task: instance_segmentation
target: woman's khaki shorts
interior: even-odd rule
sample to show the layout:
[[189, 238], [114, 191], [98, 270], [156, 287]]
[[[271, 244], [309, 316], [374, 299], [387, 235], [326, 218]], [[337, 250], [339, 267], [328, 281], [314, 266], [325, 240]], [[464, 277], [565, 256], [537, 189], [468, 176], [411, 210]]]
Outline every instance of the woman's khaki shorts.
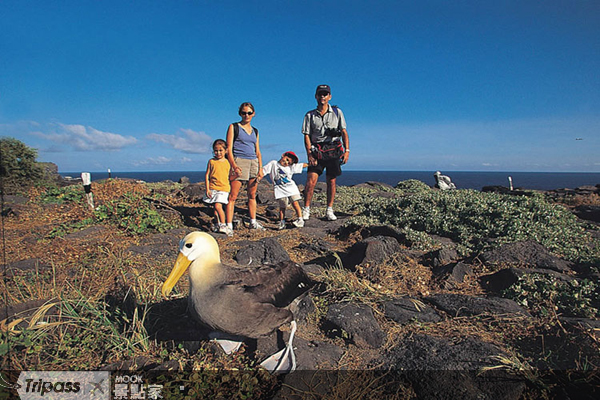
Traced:
[[234, 160], [236, 164], [241, 170], [241, 174], [234, 180], [241, 181], [248, 181], [257, 177], [259, 168], [258, 163], [258, 159], [252, 159], [254, 160], [240, 158], [235, 156]]

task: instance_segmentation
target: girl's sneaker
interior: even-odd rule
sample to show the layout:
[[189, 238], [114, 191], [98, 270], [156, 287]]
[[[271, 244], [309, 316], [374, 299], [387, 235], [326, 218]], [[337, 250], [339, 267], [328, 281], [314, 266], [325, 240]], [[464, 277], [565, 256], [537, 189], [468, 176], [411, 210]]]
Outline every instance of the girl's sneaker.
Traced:
[[292, 223], [295, 227], [300, 228], [304, 227], [305, 225], [304, 220], [301, 218], [298, 219]]
[[285, 220], [281, 220], [280, 222], [279, 220], [279, 223], [277, 227], [278, 230], [282, 230], [285, 229], [286, 225]]

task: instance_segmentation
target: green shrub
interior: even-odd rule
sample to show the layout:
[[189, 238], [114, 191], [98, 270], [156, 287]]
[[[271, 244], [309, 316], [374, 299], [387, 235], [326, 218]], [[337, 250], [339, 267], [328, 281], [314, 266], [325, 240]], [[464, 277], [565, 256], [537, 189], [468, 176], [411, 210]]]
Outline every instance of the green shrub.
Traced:
[[94, 221], [92, 218], [87, 218], [80, 221], [75, 221], [67, 223], [62, 223], [55, 227], [50, 231], [46, 237], [49, 239], [52, 239], [58, 237], [63, 237], [68, 234], [74, 232], [81, 230], [86, 227], [93, 225]]
[[[588, 262], [600, 262], [600, 242], [593, 238], [578, 224], [575, 216], [563, 206], [548, 202], [543, 195], [518, 196], [479, 192], [474, 190], [456, 190], [448, 191], [432, 190], [417, 181], [400, 182], [393, 192], [396, 195], [390, 198], [376, 197], [353, 191], [351, 187], [339, 190], [336, 199], [336, 209], [353, 215], [347, 224], [361, 226], [385, 225], [393, 226], [415, 240], [415, 245], [425, 247], [430, 245], [431, 239], [427, 240], [427, 235], [436, 235], [450, 238], [457, 242], [464, 255], [475, 254], [490, 246], [525, 240], [534, 240], [540, 243], [556, 254], [573, 261]], [[369, 189], [371, 195], [375, 190]], [[494, 239], [491, 243], [487, 238]]]
[[83, 204], [85, 200], [84, 197], [84, 188], [80, 185], [73, 185], [60, 188], [49, 188], [40, 196], [39, 201], [43, 204], [55, 204], [72, 203]]
[[423, 193], [431, 191], [431, 188], [425, 183], [418, 180], [413, 179], [409, 180], [403, 181], [398, 182], [394, 189], [404, 194], [415, 193]]
[[21, 191], [25, 188], [38, 184], [44, 176], [44, 171], [41, 165], [36, 162], [37, 152], [36, 150], [27, 146], [19, 140], [8, 137], [0, 138], [0, 178], [2, 182], [3, 189], [5, 193], [16, 193]]
[[159, 232], [164, 232], [175, 227], [174, 225], [161, 216], [148, 200], [136, 194], [131, 193], [127, 193], [122, 197], [111, 200], [96, 208], [94, 215], [99, 222], [108, 222], [122, 229], [131, 234], [142, 234], [154, 231]]
[[597, 307], [600, 303], [600, 293], [598, 284], [588, 280], [574, 280], [566, 282], [545, 274], [527, 274], [520, 277], [518, 281], [503, 292], [503, 296], [514, 300], [521, 305], [529, 308], [546, 316], [550, 312], [549, 308], [556, 307], [560, 313], [572, 316], [590, 318], [597, 318], [600, 314]]

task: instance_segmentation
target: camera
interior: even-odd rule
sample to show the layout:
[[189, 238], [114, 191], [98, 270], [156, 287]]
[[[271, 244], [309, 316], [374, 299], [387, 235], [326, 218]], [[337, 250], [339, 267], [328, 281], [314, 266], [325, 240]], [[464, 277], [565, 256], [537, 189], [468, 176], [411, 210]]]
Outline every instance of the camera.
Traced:
[[324, 132], [326, 136], [334, 138], [342, 136], [341, 130], [336, 128], [325, 128], [325, 132]]

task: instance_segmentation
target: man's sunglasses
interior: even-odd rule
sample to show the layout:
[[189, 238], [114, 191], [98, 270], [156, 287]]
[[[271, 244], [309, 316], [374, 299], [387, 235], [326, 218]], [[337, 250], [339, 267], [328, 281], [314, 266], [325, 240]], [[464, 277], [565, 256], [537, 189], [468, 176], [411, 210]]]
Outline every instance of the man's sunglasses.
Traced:
[[240, 114], [241, 115], [243, 116], [248, 115], [253, 115], [254, 112], [253, 111], [245, 112], [241, 111]]
[[320, 97], [325, 97], [329, 95], [329, 92], [320, 92], [316, 94]]

